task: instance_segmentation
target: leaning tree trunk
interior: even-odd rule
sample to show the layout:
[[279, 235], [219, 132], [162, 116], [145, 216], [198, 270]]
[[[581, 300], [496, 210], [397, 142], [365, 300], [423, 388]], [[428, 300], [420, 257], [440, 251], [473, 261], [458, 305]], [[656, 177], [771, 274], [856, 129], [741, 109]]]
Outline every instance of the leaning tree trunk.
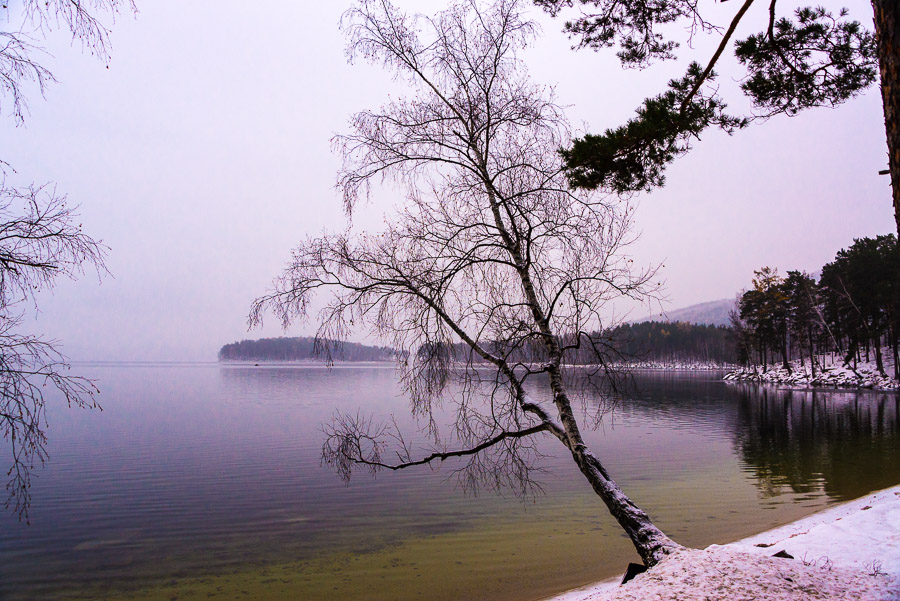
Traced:
[[594, 455], [581, 444], [572, 451], [573, 458], [597, 494], [604, 502], [610, 512], [631, 539], [646, 567], [652, 567], [668, 555], [682, 547], [671, 539], [655, 526], [647, 514], [630, 500], [623, 492]]
[[[594, 490], [632, 541], [636, 550], [647, 567], [652, 567], [668, 555], [682, 547], [667, 536], [653, 523], [649, 516], [630, 499], [610, 476], [598, 458], [586, 448], [558, 365], [562, 357], [558, 342], [554, 337], [547, 334], [544, 341], [550, 357], [549, 379], [554, 403], [558, 411], [563, 433], [561, 440], [569, 449], [575, 462]], [[523, 278], [527, 296], [531, 300], [537, 323], [544, 334], [550, 333], [549, 322], [538, 307], [529, 279], [526, 274]]]
[[889, 173], [891, 180], [893, 204], [898, 237], [900, 239], [900, 3], [896, 0], [872, 0], [877, 45], [888, 152]]
[[[647, 567], [653, 567], [666, 556], [683, 547], [667, 536], [651, 521], [650, 517], [625, 494], [611, 477], [600, 461], [585, 445], [576, 420], [558, 368], [551, 367], [550, 372], [551, 387], [565, 435], [564, 442], [571, 452], [573, 459], [596, 493], [607, 507], [611, 514], [631, 539], [638, 553]], [[555, 342], [547, 345], [554, 346]]]
[[652, 567], [668, 555], [682, 547], [667, 536], [653, 523], [649, 516], [632, 501], [618, 486], [595, 455], [589, 451], [585, 444], [569, 398], [560, 368], [562, 353], [557, 337], [552, 336], [549, 320], [540, 307], [527, 271], [521, 270], [523, 285], [533, 311], [535, 319], [544, 337], [545, 345], [549, 355], [550, 364], [548, 372], [554, 404], [557, 408], [564, 436], [560, 439], [569, 449], [575, 462], [594, 490], [632, 541], [645, 566]]

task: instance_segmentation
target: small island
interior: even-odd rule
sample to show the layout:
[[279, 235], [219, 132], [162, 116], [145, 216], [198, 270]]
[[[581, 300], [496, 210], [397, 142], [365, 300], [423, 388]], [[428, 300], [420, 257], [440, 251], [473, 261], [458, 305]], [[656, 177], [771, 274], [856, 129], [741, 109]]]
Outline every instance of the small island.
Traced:
[[359, 343], [324, 341], [309, 337], [278, 337], [253, 340], [244, 340], [227, 344], [220, 348], [218, 355], [219, 361], [237, 361], [254, 362], [269, 361], [292, 362], [318, 360], [333, 361], [378, 362], [393, 361], [397, 352], [390, 347], [370, 346]]

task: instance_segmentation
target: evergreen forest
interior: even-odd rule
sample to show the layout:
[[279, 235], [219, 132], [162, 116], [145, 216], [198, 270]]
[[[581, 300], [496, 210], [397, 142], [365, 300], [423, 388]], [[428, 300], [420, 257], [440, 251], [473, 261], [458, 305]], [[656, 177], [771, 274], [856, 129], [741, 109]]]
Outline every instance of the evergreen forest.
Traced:
[[650, 321], [641, 323], [625, 324], [611, 331], [610, 334], [619, 353], [631, 361], [640, 361], [669, 364], [702, 362], [720, 364], [732, 364], [736, 362], [735, 345], [731, 327], [690, 323], [681, 321], [671, 322]]
[[741, 294], [737, 310], [732, 318], [738, 362], [750, 366], [760, 366], [764, 372], [769, 365], [778, 365], [790, 371], [792, 360], [803, 366], [808, 361], [814, 373], [821, 365], [824, 357], [828, 356], [855, 370], [860, 362], [873, 362], [880, 374], [898, 376], [898, 329], [900, 325], [900, 290], [896, 284], [900, 261], [895, 235], [890, 235], [856, 239], [850, 247], [839, 251], [833, 260], [822, 267], [818, 280], [806, 272], [789, 271], [782, 277], [775, 268], [764, 267], [756, 272], [749, 289]]

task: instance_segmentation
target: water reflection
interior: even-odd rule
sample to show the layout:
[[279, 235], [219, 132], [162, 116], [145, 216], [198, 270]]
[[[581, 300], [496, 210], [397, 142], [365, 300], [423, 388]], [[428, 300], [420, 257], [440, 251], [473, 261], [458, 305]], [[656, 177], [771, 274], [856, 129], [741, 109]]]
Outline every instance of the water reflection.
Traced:
[[854, 499], [873, 490], [895, 485], [900, 467], [900, 426], [897, 421], [900, 410], [900, 395], [865, 391], [827, 391], [776, 389], [768, 386], [736, 385], [738, 391], [736, 445], [742, 459], [753, 471], [757, 485], [766, 495], [776, 496], [786, 487], [798, 494], [823, 489], [830, 497], [840, 500]]
[[[84, 375], [101, 380], [104, 412], [65, 411], [61, 402], [52, 406], [51, 462], [36, 481], [32, 527], [0, 514], [0, 600], [71, 598], [123, 598], [131, 591], [194, 576], [207, 579], [291, 561], [297, 584], [290, 598], [370, 601], [376, 589], [392, 600], [473, 598], [491, 587], [491, 599], [524, 601], [616, 573], [635, 553], [556, 439], [546, 439], [547, 496], [526, 502], [487, 494], [467, 499], [447, 479], [449, 465], [355, 479], [347, 486], [320, 464], [321, 424], [337, 410], [396, 416], [405, 430], [416, 427], [391, 367], [349, 366], [328, 370], [318, 366], [98, 366], [84, 367]], [[851, 498], [900, 482], [897, 396], [882, 393], [794, 392], [761, 387], [725, 385], [717, 373], [644, 373], [636, 374], [637, 395], [606, 416], [600, 429], [585, 433], [589, 443], [627, 492], [681, 543], [699, 546], [736, 539], [803, 516], [836, 500]], [[353, 590], [334, 587], [345, 582], [347, 557], [355, 561]], [[203, 598], [227, 584], [217, 579], [194, 597]], [[258, 598], [279, 598], [270, 592], [262, 577]], [[153, 598], [170, 599], [171, 590]], [[242, 599], [240, 587], [229, 597]]]

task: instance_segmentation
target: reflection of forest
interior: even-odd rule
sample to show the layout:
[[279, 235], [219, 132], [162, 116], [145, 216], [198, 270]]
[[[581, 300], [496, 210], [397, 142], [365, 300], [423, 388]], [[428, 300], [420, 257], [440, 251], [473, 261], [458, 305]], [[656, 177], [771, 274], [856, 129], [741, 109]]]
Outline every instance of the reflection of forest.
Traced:
[[779, 390], [749, 385], [740, 389], [736, 443], [742, 459], [757, 477], [759, 486], [769, 493], [777, 493], [779, 488], [787, 486], [799, 493], [818, 490], [821, 486], [830, 497], [840, 500], [849, 500], [879, 489], [897, 484], [900, 479], [900, 433], [898, 423], [900, 395], [866, 392]]

